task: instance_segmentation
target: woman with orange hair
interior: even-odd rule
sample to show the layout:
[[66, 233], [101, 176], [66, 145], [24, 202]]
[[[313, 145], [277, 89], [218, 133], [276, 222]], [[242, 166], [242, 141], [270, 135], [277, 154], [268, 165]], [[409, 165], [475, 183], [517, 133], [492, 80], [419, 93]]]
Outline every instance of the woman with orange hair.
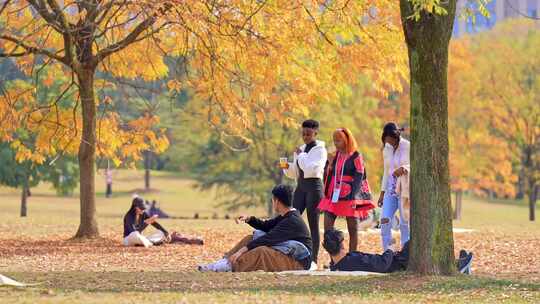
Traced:
[[324, 227], [325, 231], [334, 228], [335, 220], [338, 216], [346, 218], [349, 235], [349, 252], [357, 251], [358, 241], [358, 226], [359, 220], [367, 218], [369, 210], [376, 208], [373, 204], [362, 155], [357, 150], [357, 144], [350, 130], [344, 128], [340, 128], [335, 131], [333, 135], [333, 140], [337, 151], [328, 160], [325, 176], [325, 196], [321, 201], [318, 208], [325, 213], [324, 222]]

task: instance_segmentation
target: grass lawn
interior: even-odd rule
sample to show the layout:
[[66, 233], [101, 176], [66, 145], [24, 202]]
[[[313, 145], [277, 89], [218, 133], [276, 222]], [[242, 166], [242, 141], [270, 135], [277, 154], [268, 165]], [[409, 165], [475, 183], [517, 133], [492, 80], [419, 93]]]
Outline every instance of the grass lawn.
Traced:
[[[164, 303], [203, 302], [228, 303], [307, 302], [326, 303], [369, 303], [380, 301], [392, 303], [415, 302], [468, 303], [472, 302], [487, 303], [501, 302], [516, 303], [540, 303], [540, 259], [537, 252], [540, 247], [540, 223], [527, 221], [528, 210], [525, 204], [495, 204], [466, 197], [463, 207], [463, 220], [455, 223], [454, 227], [472, 229], [472, 232], [455, 233], [456, 250], [466, 248], [475, 252], [474, 276], [438, 277], [417, 277], [406, 274], [396, 274], [380, 277], [310, 277], [260, 273], [242, 274], [203, 274], [195, 271], [195, 265], [215, 260], [242, 236], [250, 232], [248, 227], [223, 219], [224, 214], [232, 216], [241, 213], [264, 215], [264, 207], [232, 213], [217, 206], [216, 193], [201, 193], [193, 188], [193, 182], [167, 173], [153, 172], [151, 193], [142, 193], [137, 189], [143, 187], [143, 173], [135, 171], [116, 171], [114, 178], [114, 198], [103, 199], [104, 182], [101, 176], [97, 180], [97, 207], [101, 239], [83, 242], [69, 240], [78, 227], [79, 215], [78, 197], [58, 198], [47, 184], [33, 189], [29, 201], [27, 218], [19, 218], [19, 191], [0, 187], [0, 194], [3, 199], [0, 210], [0, 273], [24, 282], [41, 284], [34, 287], [20, 289], [0, 286], [0, 303], [129, 303], [147, 301]], [[121, 246], [122, 217], [128, 208], [134, 190], [150, 200], [156, 199], [164, 210], [174, 216], [192, 218], [195, 213], [210, 219], [166, 219], [159, 221], [168, 229], [204, 237], [206, 244], [202, 246], [172, 245], [150, 248], [125, 248]], [[380, 239], [377, 232], [361, 232], [360, 251], [380, 252]], [[328, 257], [321, 251], [320, 264], [328, 263]], [[211, 219], [215, 212], [221, 219]], [[337, 224], [344, 228], [344, 221]]]

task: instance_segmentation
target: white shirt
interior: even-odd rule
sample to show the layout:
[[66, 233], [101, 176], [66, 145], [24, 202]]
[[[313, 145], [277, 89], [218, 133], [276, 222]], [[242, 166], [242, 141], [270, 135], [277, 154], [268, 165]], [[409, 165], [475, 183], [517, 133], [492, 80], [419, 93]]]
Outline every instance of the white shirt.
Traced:
[[290, 178], [297, 179], [299, 173], [297, 169], [299, 167], [304, 173], [304, 178], [318, 178], [322, 179], [324, 175], [324, 169], [326, 164], [327, 158], [327, 153], [324, 141], [316, 141], [316, 146], [313, 147], [308, 153], [304, 152], [306, 147], [305, 144], [300, 147], [301, 153], [297, 154], [295, 151], [294, 155], [293, 162], [289, 164], [289, 169], [282, 169], [285, 175]]
[[394, 147], [387, 143], [383, 149], [384, 169], [383, 177], [382, 178], [381, 191], [386, 191], [389, 176], [393, 174], [394, 171], [401, 167], [410, 168], [410, 142], [407, 140], [401, 137], [399, 143], [398, 147], [394, 152]]

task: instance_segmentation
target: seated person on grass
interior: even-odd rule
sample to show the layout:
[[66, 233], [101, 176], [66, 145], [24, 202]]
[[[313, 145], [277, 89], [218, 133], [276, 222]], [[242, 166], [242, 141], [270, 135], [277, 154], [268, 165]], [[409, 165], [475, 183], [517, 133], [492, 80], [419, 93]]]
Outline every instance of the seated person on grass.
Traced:
[[[409, 257], [409, 242], [405, 243], [401, 251], [395, 252], [389, 249], [382, 254], [371, 254], [359, 252], [353, 252], [347, 253], [343, 245], [344, 236], [342, 231], [331, 229], [325, 232], [324, 237], [323, 246], [329, 254], [331, 258], [330, 270], [335, 271], [361, 271], [381, 273], [389, 273], [399, 271], [403, 271], [407, 269]], [[459, 259], [456, 262], [458, 270], [462, 273], [469, 274], [472, 261], [473, 253], [461, 250]]]
[[262, 220], [252, 216], [240, 216], [237, 221], [243, 221], [255, 229], [254, 233], [245, 237], [224, 256], [224, 258], [214, 263], [197, 267], [201, 271], [208, 271], [223, 272], [232, 271], [236, 272], [263, 271], [272, 272], [292, 270], [308, 270], [311, 264], [312, 241], [309, 231], [299, 212], [292, 207], [292, 187], [284, 185], [277, 185], [272, 191], [272, 201], [273, 207], [278, 216], [268, 220]]
[[[181, 243], [202, 245], [203, 243], [202, 239], [184, 236], [174, 232], [171, 234], [157, 222], [158, 215], [151, 216], [149, 215], [148, 208], [143, 199], [139, 197], [135, 197], [130, 208], [124, 217], [124, 237], [123, 244], [126, 246], [139, 246], [150, 247], [154, 245], [160, 245], [166, 243]], [[149, 225], [153, 226], [159, 231], [149, 236], [142, 235], [142, 231]]]

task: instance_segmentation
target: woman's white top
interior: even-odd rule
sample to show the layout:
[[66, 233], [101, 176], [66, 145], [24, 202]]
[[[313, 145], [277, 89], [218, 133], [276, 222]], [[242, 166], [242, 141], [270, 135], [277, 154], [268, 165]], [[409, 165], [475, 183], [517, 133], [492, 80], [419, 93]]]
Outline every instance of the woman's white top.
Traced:
[[410, 168], [410, 142], [402, 137], [401, 138], [398, 147], [395, 151], [392, 145], [386, 143], [383, 150], [384, 167], [384, 171], [382, 179], [381, 190], [386, 192], [388, 185], [388, 178], [392, 175], [394, 171], [401, 167]]
[[322, 179], [324, 175], [324, 169], [326, 164], [327, 158], [327, 151], [325, 147], [325, 142], [316, 140], [316, 146], [312, 148], [308, 153], [304, 152], [306, 147], [305, 144], [300, 147], [301, 153], [297, 154], [295, 151], [294, 155], [293, 162], [289, 164], [289, 169], [283, 169], [285, 175], [290, 178], [297, 179], [299, 174], [298, 167], [304, 172], [304, 178], [318, 178]]

